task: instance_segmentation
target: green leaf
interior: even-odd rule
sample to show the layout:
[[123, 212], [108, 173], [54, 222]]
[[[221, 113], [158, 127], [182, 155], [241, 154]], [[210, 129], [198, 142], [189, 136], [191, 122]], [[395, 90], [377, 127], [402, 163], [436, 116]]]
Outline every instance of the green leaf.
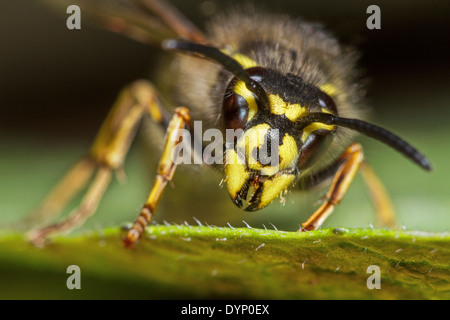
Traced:
[[[246, 299], [450, 299], [450, 235], [446, 233], [433, 233], [363, 229], [330, 228], [306, 233], [288, 232], [250, 228], [226, 228], [171, 225], [149, 227], [147, 233], [133, 249], [125, 249], [120, 241], [123, 236], [117, 228], [107, 229], [101, 232], [55, 238], [49, 245], [41, 249], [33, 247], [20, 235], [2, 235], [0, 245], [1, 299], [22, 298], [54, 299], [77, 298], [145, 299], [184, 298], [214, 299], [221, 298]], [[68, 265], [78, 265], [81, 270], [81, 290], [69, 290], [66, 286], [66, 280], [71, 275], [66, 272]], [[380, 267], [381, 289], [368, 289], [367, 282], [372, 273], [366, 271], [371, 264]]]

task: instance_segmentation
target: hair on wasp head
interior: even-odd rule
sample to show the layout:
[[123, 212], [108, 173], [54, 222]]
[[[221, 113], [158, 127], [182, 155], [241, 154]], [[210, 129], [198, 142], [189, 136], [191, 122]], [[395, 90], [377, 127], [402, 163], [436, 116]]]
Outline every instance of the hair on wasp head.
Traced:
[[[300, 173], [312, 165], [317, 155], [326, 146], [326, 142], [335, 132], [337, 127], [345, 127], [376, 139], [390, 146], [426, 170], [431, 170], [431, 166], [427, 158], [401, 138], [387, 130], [362, 120], [339, 117], [335, 103], [329, 95], [313, 84], [306, 83], [299, 77], [293, 74], [283, 74], [271, 69], [258, 66], [245, 69], [237, 60], [214, 47], [182, 40], [165, 40], [161, 46], [166, 50], [174, 50], [197, 55], [215, 62], [234, 75], [225, 92], [222, 112], [226, 129], [239, 130], [243, 132], [235, 141], [234, 147], [226, 150], [225, 171], [229, 193], [234, 203], [248, 212], [264, 208], [295, 182]], [[265, 157], [276, 161], [269, 163], [262, 161]]]

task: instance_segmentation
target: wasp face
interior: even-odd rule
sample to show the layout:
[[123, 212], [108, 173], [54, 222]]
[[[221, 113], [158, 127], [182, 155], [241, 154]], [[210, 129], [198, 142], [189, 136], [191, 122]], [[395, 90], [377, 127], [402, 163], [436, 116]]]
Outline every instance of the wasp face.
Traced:
[[231, 81], [225, 95], [223, 107], [223, 115], [226, 129], [231, 129], [237, 132], [233, 140], [228, 139], [225, 163], [228, 190], [233, 201], [238, 207], [243, 207], [246, 200], [245, 210], [250, 211], [261, 209], [269, 204], [291, 185], [295, 182], [300, 173], [314, 162], [314, 157], [319, 153], [318, 149], [327, 139], [334, 130], [334, 125], [328, 125], [320, 122], [302, 123], [302, 118], [311, 113], [319, 112], [337, 114], [334, 102], [328, 95], [315, 86], [303, 82], [301, 78], [292, 74], [283, 75], [276, 71], [259, 67], [254, 67], [246, 70], [252, 79], [258, 82], [267, 94], [267, 103], [262, 103], [254, 93], [247, 88], [244, 82], [236, 78]]

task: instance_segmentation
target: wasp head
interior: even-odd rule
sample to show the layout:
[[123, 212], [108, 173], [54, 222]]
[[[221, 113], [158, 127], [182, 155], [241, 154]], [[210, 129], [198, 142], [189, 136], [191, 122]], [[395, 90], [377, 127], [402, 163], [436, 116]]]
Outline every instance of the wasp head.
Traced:
[[[225, 158], [225, 171], [228, 190], [233, 201], [238, 207], [243, 207], [246, 201], [245, 210], [250, 211], [261, 209], [269, 204], [294, 183], [301, 172], [312, 164], [314, 160], [323, 148], [324, 143], [334, 130], [335, 126], [317, 122], [305, 123], [301, 120], [311, 113], [324, 113], [333, 114], [337, 112], [333, 101], [327, 94], [311, 84], [304, 83], [300, 77], [292, 74], [284, 75], [273, 70], [260, 67], [254, 67], [246, 70], [251, 79], [260, 85], [266, 94], [263, 98], [247, 87], [245, 82], [237, 78], [232, 79], [226, 91], [223, 106], [223, 117], [227, 133], [227, 142]], [[228, 130], [233, 131], [233, 135], [229, 134]]]

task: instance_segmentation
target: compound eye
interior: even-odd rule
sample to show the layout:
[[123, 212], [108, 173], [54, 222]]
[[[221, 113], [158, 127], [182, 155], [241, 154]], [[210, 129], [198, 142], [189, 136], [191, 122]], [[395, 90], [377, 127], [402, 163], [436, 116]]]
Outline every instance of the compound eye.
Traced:
[[262, 82], [268, 70], [262, 67], [253, 67], [251, 68], [246, 69], [247, 74], [254, 80], [258, 82]]
[[233, 89], [235, 81], [231, 81], [230, 85], [226, 91], [223, 106], [223, 113], [226, 129], [233, 129], [235, 130], [244, 128], [246, 124], [248, 116], [249, 109], [247, 101], [241, 96], [235, 93]]
[[[234, 78], [229, 84], [225, 94], [223, 105], [223, 115], [225, 123], [226, 129], [243, 129], [247, 122], [249, 111], [249, 107], [248, 103], [244, 97], [236, 93], [234, 89], [238, 79]], [[246, 69], [246, 71], [250, 77], [254, 80], [258, 82], [262, 81], [266, 72], [266, 69], [259, 67], [255, 67]]]
[[336, 105], [334, 101], [329, 95], [322, 91], [320, 91], [318, 101], [320, 107], [327, 110], [332, 113], [332, 114], [337, 115], [337, 110]]

